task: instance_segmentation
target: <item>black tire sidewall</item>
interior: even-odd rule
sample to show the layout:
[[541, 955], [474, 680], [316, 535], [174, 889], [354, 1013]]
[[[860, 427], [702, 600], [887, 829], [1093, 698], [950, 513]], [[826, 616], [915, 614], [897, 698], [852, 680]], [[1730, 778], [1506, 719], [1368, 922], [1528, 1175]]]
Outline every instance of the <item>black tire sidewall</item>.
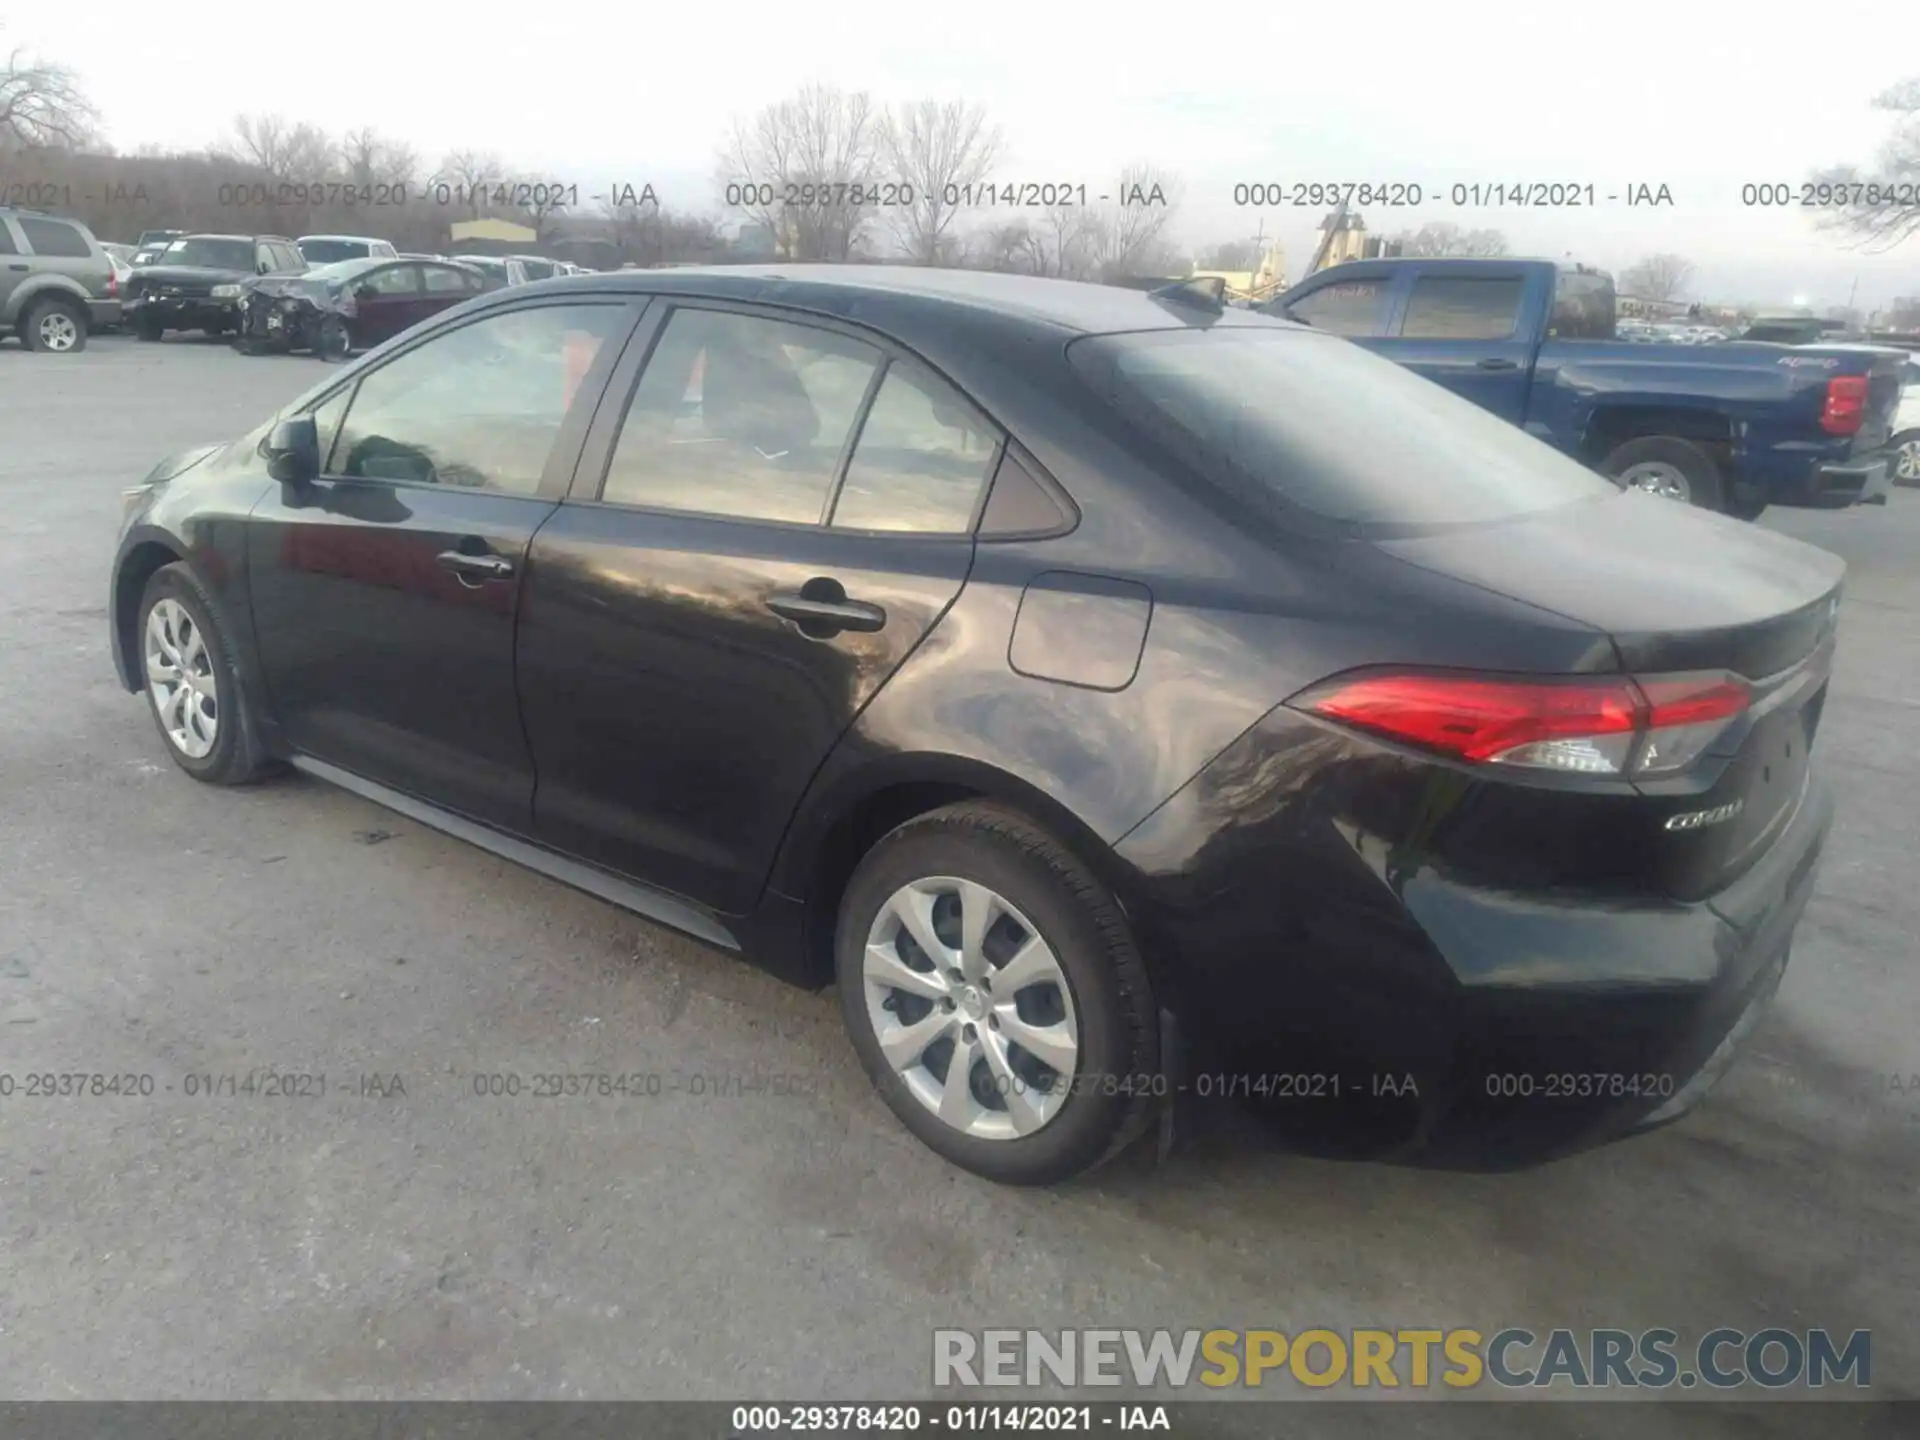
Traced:
[[[1108, 922], [1029, 849], [992, 826], [969, 822], [971, 817], [937, 815], [910, 823], [881, 841], [863, 860], [843, 895], [836, 931], [836, 969], [844, 1020], [862, 1065], [897, 1118], [931, 1149], [966, 1169], [1009, 1184], [1047, 1184], [1081, 1172], [1106, 1159], [1158, 1069], [1155, 1056], [1141, 1052], [1115, 963], [1111, 926], [1125, 924], [1111, 898], [1099, 891]], [[905, 883], [940, 874], [976, 880], [1000, 893], [1033, 923], [1051, 946], [1068, 980], [1079, 1030], [1081, 1063], [1072, 1091], [1056, 1116], [1034, 1134], [1010, 1140], [987, 1140], [962, 1134], [938, 1119], [907, 1090], [881, 1052], [867, 1013], [862, 963], [868, 930], [879, 908]], [[1101, 1076], [1128, 1081], [1132, 1091], [1105, 1084]]]
[[1670, 464], [1685, 476], [1689, 484], [1692, 506], [1723, 513], [1727, 504], [1724, 480], [1712, 455], [1693, 442], [1679, 437], [1655, 436], [1626, 441], [1610, 452], [1601, 462], [1600, 471], [1617, 482], [1620, 474], [1635, 464], [1652, 461]]
[[[202, 589], [181, 563], [161, 567], [149, 580], [142, 596], [135, 633], [142, 679], [142, 691], [165, 750], [181, 768], [198, 779], [220, 784], [243, 769], [241, 691], [225, 634]], [[180, 602], [204, 637], [217, 679], [219, 712], [215, 742], [207, 756], [196, 759], [183, 754], [166, 733], [150, 686], [145, 679], [145, 635], [152, 606], [165, 597]]]
[[164, 339], [165, 327], [156, 320], [142, 316], [135, 324], [135, 331], [140, 340], [150, 342], [158, 342]]

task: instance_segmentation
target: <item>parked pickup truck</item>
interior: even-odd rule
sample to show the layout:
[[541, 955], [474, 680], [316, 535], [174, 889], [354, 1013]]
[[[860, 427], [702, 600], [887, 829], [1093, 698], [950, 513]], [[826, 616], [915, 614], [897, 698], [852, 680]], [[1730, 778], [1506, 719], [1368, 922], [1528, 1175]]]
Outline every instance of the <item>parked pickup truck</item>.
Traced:
[[1611, 277], [1586, 267], [1539, 260], [1391, 259], [1347, 263], [1316, 274], [1262, 308], [1353, 339], [1494, 412], [1622, 483], [1751, 520], [1771, 505], [1829, 508], [1885, 502], [1890, 483], [1892, 432], [1906, 358], [1895, 351], [1860, 345], [1626, 343], [1615, 338], [1615, 297]]

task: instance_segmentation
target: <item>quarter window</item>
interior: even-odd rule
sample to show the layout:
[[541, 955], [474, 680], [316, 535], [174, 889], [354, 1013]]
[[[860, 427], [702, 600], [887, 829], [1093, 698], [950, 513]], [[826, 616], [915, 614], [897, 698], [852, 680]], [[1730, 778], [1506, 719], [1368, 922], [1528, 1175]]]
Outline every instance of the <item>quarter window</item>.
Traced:
[[1522, 289], [1520, 277], [1497, 277], [1428, 275], [1415, 279], [1401, 331], [1402, 338], [1489, 340], [1510, 338], [1517, 326]]
[[682, 308], [673, 311], [633, 394], [612, 459], [601, 498], [611, 502], [764, 520], [817, 524], [823, 516], [846, 442], [882, 357], [873, 347], [819, 329], [734, 313]]
[[17, 219], [31, 252], [46, 257], [79, 258], [90, 257], [91, 251], [86, 239], [75, 226], [58, 220], [21, 216]]
[[419, 345], [369, 373], [359, 384], [333, 448], [331, 473], [361, 478], [463, 486], [526, 495], [537, 493], [557, 436], [581, 381], [626, 311], [621, 305], [534, 306], [491, 315]]
[[895, 364], [889, 368], [863, 425], [830, 522], [836, 527], [931, 533], [954, 533], [969, 530], [974, 510], [998, 454], [999, 434], [965, 401], [938, 379]]

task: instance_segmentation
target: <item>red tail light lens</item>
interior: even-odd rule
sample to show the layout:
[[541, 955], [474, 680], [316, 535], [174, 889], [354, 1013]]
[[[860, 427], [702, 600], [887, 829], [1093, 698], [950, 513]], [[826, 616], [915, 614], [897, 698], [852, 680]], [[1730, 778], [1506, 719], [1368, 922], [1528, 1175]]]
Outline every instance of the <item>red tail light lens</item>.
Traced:
[[1492, 764], [1567, 773], [1628, 775], [1671, 772], [1693, 762], [1750, 705], [1750, 694], [1744, 682], [1721, 671], [1641, 679], [1622, 676], [1542, 680], [1376, 671], [1332, 680], [1296, 696], [1291, 706], [1350, 727], [1475, 764]]
[[1868, 378], [1863, 376], [1841, 376], [1830, 379], [1827, 384], [1824, 407], [1820, 420], [1821, 429], [1836, 435], [1853, 435], [1861, 429], [1865, 420], [1869, 386]]

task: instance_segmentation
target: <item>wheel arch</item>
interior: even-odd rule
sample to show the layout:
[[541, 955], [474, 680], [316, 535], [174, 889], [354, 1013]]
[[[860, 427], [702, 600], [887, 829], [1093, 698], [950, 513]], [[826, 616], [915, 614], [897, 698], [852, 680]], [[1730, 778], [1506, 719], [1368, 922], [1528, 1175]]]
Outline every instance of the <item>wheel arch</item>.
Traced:
[[1736, 425], [1726, 414], [1714, 409], [1654, 403], [1600, 405], [1589, 417], [1583, 435], [1582, 456], [1595, 464], [1623, 444], [1636, 439], [1667, 438], [1687, 440], [1699, 445], [1724, 466], [1736, 437]]
[[1026, 780], [991, 765], [961, 756], [897, 755], [840, 780], [806, 804], [787, 834], [769, 881], [769, 889], [802, 903], [804, 918], [801, 964], [807, 983], [825, 985], [834, 977], [833, 945], [840, 898], [862, 858], [887, 833], [918, 816], [964, 801], [994, 801], [1018, 810], [1058, 836], [1107, 884], [1127, 911], [1130, 885], [1123, 866], [1107, 843], [1071, 809]]
[[152, 575], [165, 566], [185, 559], [184, 554], [171, 542], [156, 538], [146, 538], [131, 546], [122, 557], [114, 577], [111, 607], [116, 667], [123, 687], [134, 694], [143, 689], [138, 628], [140, 600]]

